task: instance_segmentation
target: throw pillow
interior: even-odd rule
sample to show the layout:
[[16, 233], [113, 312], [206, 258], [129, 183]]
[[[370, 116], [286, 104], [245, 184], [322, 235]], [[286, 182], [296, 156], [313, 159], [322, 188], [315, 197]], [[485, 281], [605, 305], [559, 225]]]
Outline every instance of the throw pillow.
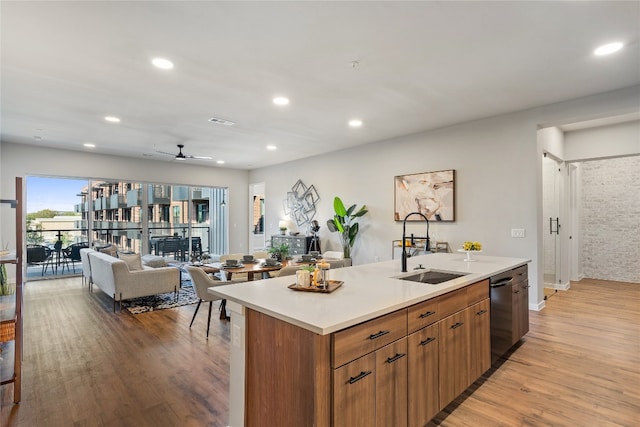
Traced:
[[113, 245], [111, 245], [100, 249], [99, 251], [103, 253], [107, 254], [114, 257], [117, 257], [117, 247]]
[[143, 270], [140, 254], [126, 254], [120, 253], [119, 258], [127, 264], [129, 271], [134, 271]]
[[148, 254], [141, 257], [143, 264], [149, 267], [156, 268], [167, 267], [167, 263], [165, 259], [159, 256], [155, 255]]

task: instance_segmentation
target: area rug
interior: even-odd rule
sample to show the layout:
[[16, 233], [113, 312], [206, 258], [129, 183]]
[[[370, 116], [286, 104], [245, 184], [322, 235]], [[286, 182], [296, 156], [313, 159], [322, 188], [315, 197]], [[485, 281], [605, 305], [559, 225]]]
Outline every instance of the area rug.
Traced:
[[178, 307], [191, 304], [195, 304], [199, 300], [194, 291], [190, 281], [183, 281], [177, 301], [173, 292], [125, 300], [122, 303], [122, 307], [132, 314], [136, 314]]

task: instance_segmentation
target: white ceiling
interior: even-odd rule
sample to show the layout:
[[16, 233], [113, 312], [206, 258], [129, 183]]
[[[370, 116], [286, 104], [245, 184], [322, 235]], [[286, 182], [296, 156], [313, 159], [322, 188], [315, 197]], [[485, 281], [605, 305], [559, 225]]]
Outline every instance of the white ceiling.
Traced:
[[[184, 153], [226, 160], [224, 167], [251, 169], [476, 119], [640, 84], [640, 2], [480, 2], [148, 2], [144, 1], [72, 2], [4, 2], [0, 3], [1, 33], [1, 141], [85, 151], [84, 142], [96, 143], [95, 152], [142, 158], [148, 156], [173, 162], [173, 158], [154, 151], [177, 152], [176, 143], [185, 144]], [[591, 55], [597, 45], [616, 40], [626, 42], [626, 49], [603, 59]], [[150, 60], [158, 55], [173, 60], [175, 69], [166, 72], [150, 66]], [[292, 103], [285, 108], [273, 106], [271, 98], [279, 93], [288, 96]], [[237, 123], [230, 127], [207, 122], [213, 116]], [[348, 128], [347, 120], [358, 117], [365, 122], [361, 129]], [[102, 120], [105, 115], [118, 115], [123, 122], [113, 125]], [[214, 161], [188, 160], [217, 167]], [[266, 151], [268, 143], [278, 146], [277, 151]]]

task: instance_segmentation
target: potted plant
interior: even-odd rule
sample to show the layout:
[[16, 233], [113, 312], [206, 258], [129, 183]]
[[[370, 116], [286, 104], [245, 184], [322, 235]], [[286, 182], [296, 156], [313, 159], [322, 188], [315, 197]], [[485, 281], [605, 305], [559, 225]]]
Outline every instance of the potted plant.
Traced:
[[342, 246], [344, 258], [351, 258], [351, 249], [353, 246], [359, 231], [359, 224], [356, 222], [357, 218], [364, 216], [368, 211], [364, 204], [358, 211], [355, 204], [346, 209], [342, 201], [339, 197], [334, 197], [334, 210], [335, 214], [333, 218], [327, 221], [327, 227], [332, 232], [339, 232]]
[[286, 244], [279, 244], [281, 245], [276, 245], [271, 247], [268, 251], [271, 255], [271, 257], [276, 259], [281, 262], [287, 259], [289, 252], [289, 246]]
[[281, 235], [286, 235], [287, 225], [285, 221], [279, 221], [279, 228]]

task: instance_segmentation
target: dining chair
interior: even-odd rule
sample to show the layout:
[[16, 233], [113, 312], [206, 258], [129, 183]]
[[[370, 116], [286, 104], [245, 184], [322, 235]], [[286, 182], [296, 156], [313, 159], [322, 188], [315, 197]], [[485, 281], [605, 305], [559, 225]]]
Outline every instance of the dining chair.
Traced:
[[213, 301], [222, 300], [220, 306], [221, 314], [221, 318], [227, 318], [226, 313], [226, 300], [209, 293], [207, 288], [225, 285], [228, 283], [208, 275], [205, 271], [200, 268], [191, 266], [186, 266], [187, 270], [192, 280], [192, 285], [195, 293], [199, 300], [189, 326], [191, 328], [202, 302], [209, 302], [208, 318], [207, 323], [207, 339], [209, 335], [212, 307]]
[[270, 257], [268, 251], [255, 251], [253, 254], [254, 258], [261, 259], [265, 259]]
[[301, 269], [301, 265], [289, 265], [291, 266], [286, 266], [279, 270], [271, 272], [272, 277], [280, 277], [292, 275], [295, 275], [297, 271]]
[[[231, 254], [225, 254], [220, 256], [220, 262], [223, 266], [227, 259], [235, 259], [242, 263], [244, 254], [238, 253]], [[238, 283], [240, 282], [244, 282], [248, 281], [248, 273], [233, 273], [230, 281]]]

